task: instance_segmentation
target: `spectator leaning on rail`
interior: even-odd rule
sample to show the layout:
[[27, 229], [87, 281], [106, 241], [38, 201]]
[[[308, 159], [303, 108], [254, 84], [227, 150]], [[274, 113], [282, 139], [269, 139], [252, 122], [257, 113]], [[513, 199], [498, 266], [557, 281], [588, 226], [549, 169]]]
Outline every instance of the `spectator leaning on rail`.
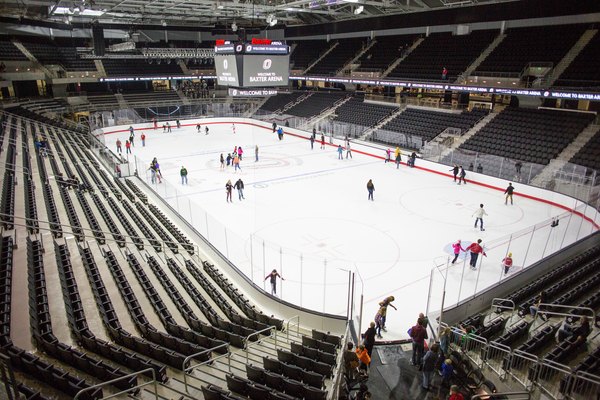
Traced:
[[423, 327], [424, 321], [420, 318], [415, 325], [409, 329], [409, 334], [412, 340], [412, 346], [413, 350], [411, 362], [411, 365], [421, 366], [422, 362], [423, 355], [424, 349], [424, 341], [428, 338], [426, 330], [424, 326]]

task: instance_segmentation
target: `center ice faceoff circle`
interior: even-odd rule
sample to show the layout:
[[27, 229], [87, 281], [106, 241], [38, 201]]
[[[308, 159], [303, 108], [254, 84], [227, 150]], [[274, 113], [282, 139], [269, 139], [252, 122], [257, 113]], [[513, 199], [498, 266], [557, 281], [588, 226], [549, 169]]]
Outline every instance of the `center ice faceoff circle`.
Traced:
[[[277, 221], [254, 232], [254, 237], [259, 238], [277, 238], [277, 244], [287, 256], [299, 258], [301, 254], [305, 266], [315, 266], [321, 269], [326, 260], [328, 267], [352, 270], [357, 266], [364, 280], [386, 273], [399, 263], [401, 252], [399, 245], [393, 237], [386, 232], [366, 224], [355, 221], [326, 217], [313, 218], [309, 217]], [[376, 247], [365, 245], [365, 239], [370, 243], [377, 243]]]

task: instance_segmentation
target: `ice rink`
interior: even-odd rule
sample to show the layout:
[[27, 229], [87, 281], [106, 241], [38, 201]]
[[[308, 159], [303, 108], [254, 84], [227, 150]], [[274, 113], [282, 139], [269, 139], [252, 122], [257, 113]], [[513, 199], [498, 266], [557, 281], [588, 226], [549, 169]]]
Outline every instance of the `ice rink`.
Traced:
[[[269, 129], [236, 122], [234, 134], [231, 122], [210, 124], [210, 133], [205, 135], [203, 120], [202, 133], [196, 133], [195, 122], [169, 133], [146, 129], [146, 146], [142, 147], [138, 130], [130, 161], [136, 163], [140, 177], [144, 179], [202, 234], [261, 288], [271, 290], [263, 278], [275, 267], [286, 280], [278, 282], [278, 296], [287, 301], [312, 309], [345, 316], [348, 293], [348, 271], [356, 272], [355, 299], [364, 294], [363, 329], [374, 317], [380, 300], [393, 294], [398, 311], [389, 308], [386, 339], [404, 338], [420, 312], [425, 312], [429, 301], [429, 312], [439, 311], [444, 280], [447, 275], [446, 307], [504, 279], [500, 261], [511, 251], [515, 265], [508, 276], [595, 230], [589, 222], [560, 208], [515, 195], [515, 205], [505, 205], [502, 191], [474, 184], [456, 185], [450, 177], [415, 168], [383, 162], [383, 149], [353, 143], [353, 158], [338, 160], [337, 140], [321, 149], [319, 136], [312, 150], [308, 139], [287, 135], [280, 141]], [[487, 255], [476, 270], [471, 270], [462, 252], [460, 261], [446, 269], [451, 243], [461, 238], [464, 247], [481, 237]], [[244, 152], [240, 172], [231, 166], [220, 169], [219, 156], [233, 152], [234, 146], [241, 146]], [[234, 183], [241, 178], [245, 186], [243, 201], [234, 188], [232, 203], [226, 202], [225, 184], [229, 180]], [[164, 182], [152, 184], [147, 170], [153, 157], [158, 159]], [[488, 216], [484, 216], [485, 232], [474, 228], [473, 212], [483, 203]], [[124, 144], [129, 132], [106, 134], [106, 145], [114, 152], [117, 136]], [[367, 201], [366, 183], [371, 178], [375, 186], [374, 201]], [[188, 170], [188, 185], [182, 185], [179, 174], [182, 165]], [[554, 217], [560, 217], [560, 226], [551, 229], [550, 224]], [[255, 162], [255, 145], [260, 159]], [[477, 174], [469, 172], [467, 178], [475, 178]], [[425, 164], [417, 158], [417, 166]]]

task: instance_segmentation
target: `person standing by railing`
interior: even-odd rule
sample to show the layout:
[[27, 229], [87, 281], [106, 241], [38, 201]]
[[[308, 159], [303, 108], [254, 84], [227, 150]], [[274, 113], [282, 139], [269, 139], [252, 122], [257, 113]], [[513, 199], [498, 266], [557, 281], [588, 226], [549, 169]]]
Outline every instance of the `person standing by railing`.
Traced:
[[277, 271], [276, 269], [273, 269], [271, 273], [266, 276], [264, 280], [270, 279], [271, 289], [271, 293], [272, 295], [276, 295], [276, 279], [279, 277], [282, 281], [285, 280]]

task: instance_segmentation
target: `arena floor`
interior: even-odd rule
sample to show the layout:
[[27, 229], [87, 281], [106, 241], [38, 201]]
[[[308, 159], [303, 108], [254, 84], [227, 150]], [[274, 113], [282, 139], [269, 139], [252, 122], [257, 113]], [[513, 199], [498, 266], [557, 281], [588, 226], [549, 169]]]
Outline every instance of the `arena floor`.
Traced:
[[[382, 156], [384, 151], [356, 143], [352, 158], [339, 160], [336, 147], [328, 144], [322, 150], [318, 141], [312, 150], [307, 139], [286, 135], [281, 142], [269, 129], [237, 123], [234, 134], [231, 122], [210, 124], [210, 134], [196, 132], [195, 123], [164, 133], [160, 130], [145, 130], [146, 146], [142, 148], [139, 130], [130, 160], [135, 160], [140, 176], [151, 184], [147, 168], [155, 156], [159, 162], [164, 182], [152, 185], [176, 210], [260, 287], [271, 290], [263, 278], [275, 267], [286, 280], [278, 282], [278, 296], [303, 307], [345, 316], [348, 293], [348, 271], [357, 272], [356, 298], [364, 294], [363, 329], [372, 320], [378, 308], [377, 303], [387, 296], [394, 295], [397, 311], [389, 308], [386, 340], [405, 338], [407, 329], [415, 322], [419, 312], [425, 312], [430, 297], [429, 312], [440, 309], [445, 275], [447, 279], [445, 305], [449, 306], [502, 279], [501, 260], [512, 251], [515, 265], [507, 276], [592, 232], [592, 225], [556, 207], [515, 196], [515, 205], [505, 205], [502, 192], [477, 185], [456, 185], [450, 178], [402, 165], [398, 167], [372, 155]], [[486, 254], [478, 270], [471, 270], [464, 256], [447, 270], [445, 266], [454, 241], [461, 238], [464, 246], [482, 238]], [[233, 151], [235, 145], [244, 149], [241, 171], [235, 172], [233, 167], [220, 168], [219, 155]], [[229, 179], [234, 184], [239, 178], [243, 179], [245, 200], [240, 201], [234, 189], [232, 203], [226, 202], [225, 185]], [[486, 207], [485, 232], [474, 228], [472, 215], [482, 202]], [[117, 136], [124, 144], [129, 132], [106, 133], [106, 142], [114, 152]], [[366, 183], [371, 178], [375, 186], [374, 201], [367, 201]], [[182, 165], [188, 169], [188, 185], [181, 185], [179, 172]], [[550, 228], [551, 219], [560, 216], [559, 227]], [[259, 146], [259, 160], [255, 161], [255, 145]]]

